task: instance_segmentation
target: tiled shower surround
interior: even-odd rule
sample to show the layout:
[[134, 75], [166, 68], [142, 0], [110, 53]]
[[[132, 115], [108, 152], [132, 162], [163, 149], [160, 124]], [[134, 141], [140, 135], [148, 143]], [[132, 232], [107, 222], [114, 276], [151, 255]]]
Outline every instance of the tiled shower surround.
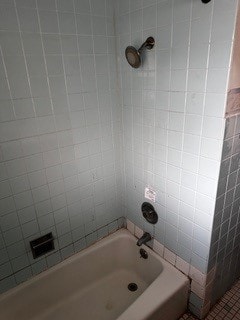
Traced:
[[[199, 0], [166, 0], [164, 1], [118, 1], [117, 29], [123, 111], [123, 139], [125, 179], [124, 194], [125, 215], [136, 226], [153, 234], [155, 239], [171, 252], [172, 256], [183, 260], [198, 271], [199, 278], [192, 280], [189, 309], [201, 318], [206, 313], [215, 299], [217, 290], [225, 280], [226, 272], [231, 272], [237, 265], [238, 255], [232, 251], [239, 238], [238, 213], [234, 215], [231, 228], [228, 228], [229, 217], [223, 228], [221, 219], [216, 222], [214, 218], [225, 124], [224, 117], [232, 48], [238, 1], [214, 0], [205, 5]], [[124, 51], [128, 45], [140, 46], [148, 36], [153, 36], [157, 42], [153, 50], [145, 52], [145, 62], [142, 68], [134, 70], [125, 62]], [[147, 224], [141, 214], [141, 205], [144, 200], [144, 189], [147, 185], [151, 187], [157, 192], [155, 207], [159, 215], [159, 222], [154, 226]], [[232, 194], [234, 188], [227, 195], [229, 206]], [[220, 227], [224, 230], [219, 239], [217, 233]], [[223, 202], [217, 202], [217, 207], [222, 210]], [[216, 271], [216, 281], [212, 283], [214, 272]], [[224, 293], [228, 286], [224, 286], [220, 292]], [[225, 261], [230, 261], [222, 270]], [[235, 160], [236, 170], [239, 164]], [[232, 260], [228, 260], [231, 251]], [[216, 265], [217, 261], [221, 261], [221, 265]], [[177, 261], [173, 258], [173, 265]], [[220, 283], [218, 277], [221, 273]], [[239, 195], [239, 189], [235, 192]]]
[[[234, 209], [238, 199], [237, 127], [239, 122], [234, 118], [227, 120], [227, 128], [224, 142], [226, 94], [238, 0], [212, 0], [208, 5], [196, 0], [0, 0], [0, 41], [1, 49], [0, 72], [0, 180], [0, 291], [4, 291], [76, 252], [124, 224], [123, 215], [134, 225], [132, 232], [148, 231], [155, 237], [155, 251], [162, 251], [166, 259], [192, 278], [189, 308], [200, 318], [218, 297], [211, 294], [221, 286], [221, 295], [228, 288], [235, 275], [226, 280], [225, 274], [237, 266], [239, 233], [238, 212], [226, 210], [231, 204]], [[124, 50], [129, 45], [140, 46], [148, 36], [154, 36], [156, 44], [152, 50], [145, 52], [143, 67], [133, 70], [125, 61]], [[29, 241], [50, 231], [55, 235], [56, 251], [35, 261], [31, 255]], [[140, 215], [146, 185], [152, 187], [157, 193], [155, 207], [160, 221], [154, 226], [147, 224]], [[237, 164], [233, 171], [227, 171], [231, 162]]]
[[[6, 1], [0, 0], [0, 43], [1, 47], [0, 68], [0, 140], [1, 144], [0, 159], [0, 293], [49, 267], [119, 227], [117, 220], [122, 214], [119, 196], [119, 150], [117, 146], [120, 132], [121, 110], [116, 102], [116, 77], [115, 42], [112, 1], [98, 0], [85, 1], [81, 0], [26, 0]], [[34, 260], [30, 251], [29, 241], [51, 231], [54, 235], [56, 250], [45, 257]]]

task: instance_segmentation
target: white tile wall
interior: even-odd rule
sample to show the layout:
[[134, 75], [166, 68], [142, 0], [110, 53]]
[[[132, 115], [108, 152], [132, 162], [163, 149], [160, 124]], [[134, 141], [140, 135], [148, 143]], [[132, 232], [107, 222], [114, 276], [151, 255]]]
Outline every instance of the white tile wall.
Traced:
[[[119, 2], [117, 22], [119, 65], [121, 76], [123, 111], [123, 135], [125, 174], [125, 195], [124, 199], [126, 216], [140, 228], [151, 232], [157, 240], [174, 253], [204, 273], [208, 270], [209, 253], [221, 157], [221, 153], [225, 122], [224, 115], [231, 50], [233, 41], [237, 1], [215, 1], [205, 4], [197, 0], [169, 0], [137, 1], [127, 0]], [[156, 41], [154, 49], [145, 53], [143, 65], [138, 69], [131, 68], [125, 59], [124, 50], [129, 45], [140, 46], [148, 36], [154, 36]], [[159, 221], [155, 227], [147, 225], [141, 215], [141, 204], [144, 200], [144, 187], [151, 185], [157, 192], [157, 200], [154, 205], [160, 217]]]
[[[1, 277], [0, 292], [38, 273], [84, 247], [96, 239], [101, 237], [118, 228], [116, 223], [110, 224], [122, 215], [118, 194], [121, 181], [117, 178], [120, 168], [120, 149], [118, 145], [120, 132], [121, 110], [115, 97], [116, 81], [115, 41], [112, 0], [79, 0], [27, 1], [17, 0], [8, 2], [0, 0], [0, 126], [1, 155], [0, 210], [0, 271]], [[33, 261], [28, 241], [50, 231], [54, 232], [56, 251], [47, 256]], [[106, 224], [105, 231], [99, 229]]]

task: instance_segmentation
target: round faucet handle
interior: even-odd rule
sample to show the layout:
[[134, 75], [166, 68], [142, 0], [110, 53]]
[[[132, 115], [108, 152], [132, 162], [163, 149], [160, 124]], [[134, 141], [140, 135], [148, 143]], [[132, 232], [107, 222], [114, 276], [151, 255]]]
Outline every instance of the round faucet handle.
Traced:
[[158, 221], [158, 216], [154, 208], [150, 203], [146, 202], [145, 201], [142, 205], [142, 210], [143, 216], [148, 222], [152, 224], [156, 224]]

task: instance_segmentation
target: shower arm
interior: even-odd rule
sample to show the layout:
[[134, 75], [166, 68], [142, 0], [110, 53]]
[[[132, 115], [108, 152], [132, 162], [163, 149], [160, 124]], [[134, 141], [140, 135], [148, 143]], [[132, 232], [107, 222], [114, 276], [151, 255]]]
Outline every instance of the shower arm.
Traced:
[[155, 42], [153, 37], [149, 37], [141, 46], [138, 50], [138, 53], [141, 53], [146, 47], [148, 50], [152, 49], [155, 43]]

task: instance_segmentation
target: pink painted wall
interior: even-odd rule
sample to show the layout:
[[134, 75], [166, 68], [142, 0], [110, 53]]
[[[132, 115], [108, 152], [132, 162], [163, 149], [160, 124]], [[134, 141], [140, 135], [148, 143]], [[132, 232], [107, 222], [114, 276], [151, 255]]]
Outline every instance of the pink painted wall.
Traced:
[[240, 3], [239, 3], [236, 23], [236, 27], [234, 41], [232, 59], [230, 73], [229, 78], [228, 93], [226, 111], [225, 117], [229, 117], [236, 114], [240, 114]]

